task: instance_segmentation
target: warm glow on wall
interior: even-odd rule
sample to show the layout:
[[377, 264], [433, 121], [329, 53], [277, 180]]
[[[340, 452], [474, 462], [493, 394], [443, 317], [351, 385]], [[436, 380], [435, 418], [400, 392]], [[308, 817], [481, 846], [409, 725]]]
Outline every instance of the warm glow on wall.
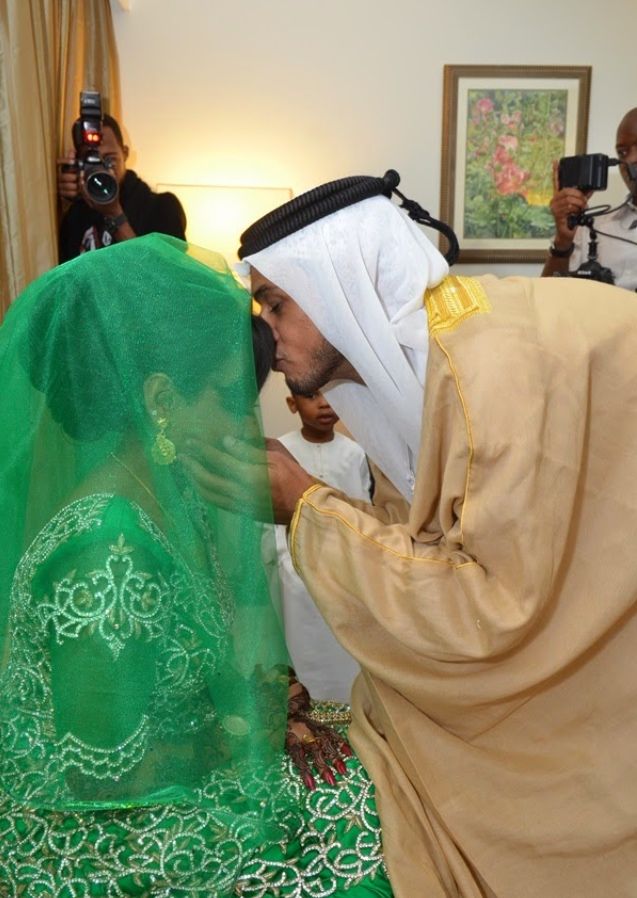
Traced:
[[177, 195], [185, 210], [187, 218], [187, 236], [189, 241], [220, 253], [231, 263], [236, 261], [240, 234], [254, 221], [291, 198], [292, 193], [289, 188], [177, 184], [157, 184], [157, 191], [169, 191]]

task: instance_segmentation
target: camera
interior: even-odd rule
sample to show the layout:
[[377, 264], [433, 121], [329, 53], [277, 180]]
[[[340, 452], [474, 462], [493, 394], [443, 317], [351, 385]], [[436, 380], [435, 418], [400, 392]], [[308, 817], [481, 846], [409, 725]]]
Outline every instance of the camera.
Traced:
[[588, 258], [575, 271], [563, 272], [556, 272], [553, 276], [562, 276], [578, 278], [609, 284], [615, 284], [613, 272], [598, 261], [597, 252], [597, 231], [595, 227], [595, 218], [607, 211], [607, 207], [601, 207], [596, 211], [585, 211], [573, 216], [569, 216], [569, 227], [586, 226], [589, 230]]
[[76, 154], [75, 163], [64, 165], [63, 170], [81, 170], [84, 174], [84, 185], [87, 193], [94, 202], [101, 205], [111, 203], [118, 195], [119, 187], [116, 177], [111, 171], [112, 165], [109, 161], [102, 158], [99, 148], [102, 138], [102, 114], [100, 93], [92, 90], [80, 91], [80, 113], [72, 128], [72, 136]]
[[554, 273], [554, 277], [568, 277], [600, 282], [613, 285], [615, 282], [612, 270], [602, 265], [595, 259], [591, 259], [581, 264], [575, 271]]
[[608, 168], [619, 164], [619, 160], [600, 153], [564, 157], [559, 160], [558, 171], [559, 188], [576, 188], [584, 192], [606, 190], [608, 179]]

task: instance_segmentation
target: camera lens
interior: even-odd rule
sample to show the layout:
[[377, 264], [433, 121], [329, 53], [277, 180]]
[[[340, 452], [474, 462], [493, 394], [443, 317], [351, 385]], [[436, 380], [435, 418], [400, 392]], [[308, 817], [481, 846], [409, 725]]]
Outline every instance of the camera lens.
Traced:
[[98, 170], [90, 173], [85, 180], [86, 191], [94, 202], [100, 204], [105, 204], [114, 200], [118, 192], [118, 184], [116, 179], [112, 174], [105, 170]]

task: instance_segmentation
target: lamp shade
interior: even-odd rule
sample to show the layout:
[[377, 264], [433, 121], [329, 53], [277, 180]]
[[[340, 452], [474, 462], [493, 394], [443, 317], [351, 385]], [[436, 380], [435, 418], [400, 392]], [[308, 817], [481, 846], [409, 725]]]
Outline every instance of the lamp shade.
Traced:
[[290, 188], [212, 185], [174, 184], [157, 184], [157, 191], [169, 191], [177, 195], [183, 206], [187, 217], [187, 237], [190, 242], [221, 253], [231, 264], [237, 260], [236, 252], [241, 234], [251, 223], [291, 198], [292, 192]]

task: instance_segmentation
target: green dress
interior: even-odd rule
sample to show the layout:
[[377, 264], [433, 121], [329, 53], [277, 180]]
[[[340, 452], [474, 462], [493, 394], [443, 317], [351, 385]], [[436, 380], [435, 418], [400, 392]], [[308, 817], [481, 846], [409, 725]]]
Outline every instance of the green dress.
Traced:
[[[391, 896], [384, 868], [373, 787], [357, 759], [350, 759], [335, 788], [319, 781], [316, 791], [308, 792], [287, 757], [280, 751], [275, 767], [259, 780], [241, 775], [232, 746], [252, 735], [243, 731], [241, 717], [210, 706], [210, 685], [228, 662], [227, 642], [233, 627], [233, 607], [218, 570], [207, 579], [191, 573], [157, 526], [137, 504], [109, 493], [96, 493], [67, 504], [42, 528], [21, 559], [14, 576], [10, 607], [10, 639], [0, 680], [0, 782], [12, 786], [0, 796], [0, 895], [64, 898], [159, 896], [163, 898], [222, 898], [226, 896], [300, 898]], [[162, 782], [161, 766], [169, 757], [171, 777], [181, 764], [180, 782], [193, 781], [189, 800], [150, 785]], [[217, 756], [210, 775], [197, 781], [202, 743]], [[153, 800], [141, 806], [133, 798], [152, 789]], [[104, 683], [104, 703], [95, 703], [96, 683]], [[121, 707], [116, 707], [119, 681], [126, 681]], [[74, 682], [75, 690], [57, 690], [56, 681]], [[261, 815], [235, 812], [256, 804]], [[69, 695], [63, 703], [52, 701], [59, 694]]]

